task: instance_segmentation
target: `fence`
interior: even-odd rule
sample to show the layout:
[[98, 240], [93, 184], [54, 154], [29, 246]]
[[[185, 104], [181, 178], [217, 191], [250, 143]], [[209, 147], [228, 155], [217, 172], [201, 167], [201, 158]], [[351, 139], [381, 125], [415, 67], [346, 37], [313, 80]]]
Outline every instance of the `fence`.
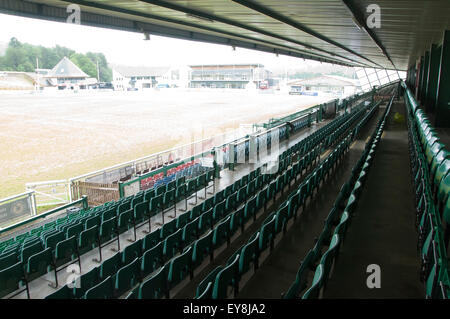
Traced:
[[187, 162], [212, 149], [218, 145], [224, 144], [231, 140], [248, 132], [251, 132], [252, 128], [247, 125], [237, 130], [229, 130], [224, 133], [187, 144], [131, 161], [123, 163], [100, 170], [72, 178], [68, 180], [70, 191], [69, 200], [76, 200], [87, 194], [90, 203], [101, 203], [117, 198], [134, 194], [140, 190], [145, 189], [146, 179], [161, 172], [165, 175], [168, 169]]
[[119, 193], [119, 188], [118, 183], [109, 183], [111, 184], [103, 183], [96, 183], [79, 181], [75, 181], [72, 185], [72, 192], [77, 194], [81, 194], [80, 197], [87, 196], [89, 206], [97, 206], [109, 201], [117, 200], [120, 198]]
[[69, 184], [67, 180], [53, 180], [55, 181], [50, 181], [31, 183], [26, 183], [26, 191], [34, 191], [35, 195], [36, 205], [38, 207], [59, 205], [63, 204], [68, 203], [70, 199], [68, 195], [69, 193]]

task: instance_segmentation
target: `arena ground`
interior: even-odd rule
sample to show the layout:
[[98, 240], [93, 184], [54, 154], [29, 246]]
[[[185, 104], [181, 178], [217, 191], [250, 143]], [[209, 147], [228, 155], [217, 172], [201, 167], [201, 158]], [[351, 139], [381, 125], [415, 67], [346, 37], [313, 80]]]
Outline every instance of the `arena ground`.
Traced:
[[210, 90], [190, 91], [183, 89], [165, 89], [165, 90], [142, 92], [105, 92], [25, 94], [1, 94], [0, 103], [0, 175], [2, 179], [0, 186], [0, 198], [16, 194], [25, 191], [25, 183], [68, 178], [147, 155], [189, 142], [192, 138], [196, 139], [213, 134], [218, 134], [230, 128], [237, 128], [242, 124], [251, 124], [265, 121], [270, 118], [288, 114], [331, 99], [331, 97], [318, 97], [290, 95], [286, 92], [270, 91], [251, 92], [242, 90], [228, 91]]

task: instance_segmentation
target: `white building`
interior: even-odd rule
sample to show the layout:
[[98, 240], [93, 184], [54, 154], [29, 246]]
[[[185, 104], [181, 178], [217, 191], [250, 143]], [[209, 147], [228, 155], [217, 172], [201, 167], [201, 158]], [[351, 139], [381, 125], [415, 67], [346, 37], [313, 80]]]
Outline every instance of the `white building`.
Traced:
[[88, 89], [89, 85], [97, 83], [97, 79], [90, 77], [71, 61], [65, 56], [53, 69], [49, 71], [42, 69], [37, 69], [36, 72], [42, 82], [42, 78], [43, 79], [47, 80], [50, 85], [56, 87], [60, 90], [69, 89], [73, 90], [82, 89]]
[[115, 90], [121, 91], [134, 90], [141, 90], [153, 88], [160, 86], [175, 87], [184, 86], [183, 83], [188, 80], [184, 73], [188, 72], [181, 68], [161, 67], [122, 66], [118, 65], [112, 65], [113, 79], [112, 83]]

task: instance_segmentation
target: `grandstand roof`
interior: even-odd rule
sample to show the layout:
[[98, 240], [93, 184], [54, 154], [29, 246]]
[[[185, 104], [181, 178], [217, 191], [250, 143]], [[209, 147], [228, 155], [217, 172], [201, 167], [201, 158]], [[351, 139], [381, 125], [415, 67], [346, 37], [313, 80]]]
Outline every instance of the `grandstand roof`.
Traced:
[[167, 73], [170, 69], [170, 67], [155, 67], [135, 66], [134, 66], [113, 65], [112, 68], [119, 73], [125, 77], [148, 76], [153, 76], [157, 77], [162, 76]]
[[70, 78], [70, 77], [77, 78], [85, 78], [89, 77], [86, 73], [82, 71], [82, 70], [66, 57], [65, 57], [45, 76], [48, 77], [55, 78], [59, 77]]
[[[335, 0], [319, 1], [307, 0], [303, 1], [279, 0], [275, 2], [270, 0], [193, 0], [189, 1], [161, 0], [122, 1], [112, 0], [92, 1], [74, 0], [69, 3], [79, 4], [82, 14], [81, 24], [110, 28], [233, 46], [321, 61], [342, 65], [405, 70], [433, 43], [441, 43], [443, 38], [443, 30], [450, 27], [450, 1], [446, 0], [421, 1], [405, 0], [400, 1], [378, 0], [375, 3], [380, 10], [380, 27], [369, 27], [367, 22], [374, 10], [367, 10], [374, 4], [373, 0]], [[0, 1], [0, 12], [36, 17], [56, 21], [66, 22], [68, 1], [51, 0], [29, 1], [18, 0], [14, 1]]]

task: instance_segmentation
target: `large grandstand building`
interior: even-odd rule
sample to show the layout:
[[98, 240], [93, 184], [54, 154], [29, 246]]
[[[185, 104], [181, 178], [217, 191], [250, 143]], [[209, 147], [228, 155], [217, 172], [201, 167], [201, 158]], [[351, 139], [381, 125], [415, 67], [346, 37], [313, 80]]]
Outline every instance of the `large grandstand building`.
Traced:
[[[86, 23], [112, 28], [236, 46], [356, 68], [363, 92], [324, 103], [256, 125], [251, 133], [215, 144], [213, 138], [195, 142], [205, 147], [182, 156], [172, 149], [101, 173], [103, 178], [71, 180], [69, 204], [0, 229], [0, 296], [4, 298], [91, 299], [295, 299], [375, 298], [448, 299], [450, 291], [448, 254], [450, 231], [450, 1], [350, 1], [252, 1], [248, 0], [188, 1], [104, 1], [100, 3], [79, 1]], [[193, 87], [237, 87], [267, 79], [268, 75], [261, 65], [192, 65], [191, 83]], [[2, 12], [65, 21], [64, 1], [34, 1], [0, 2]], [[143, 77], [141, 86], [155, 86], [152, 73], [123, 72], [124, 89], [132, 77]], [[375, 2], [381, 7], [381, 27], [369, 26], [367, 8]], [[334, 314], [345, 311], [341, 304], [335, 304]], [[298, 310], [307, 303], [296, 300], [294, 305]], [[317, 313], [324, 307], [314, 304]]]
[[190, 87], [195, 88], [229, 88], [234, 89], [259, 88], [262, 82], [266, 82], [269, 80], [271, 72], [265, 69], [262, 64], [229, 64], [225, 65], [191, 65], [190, 80]]

